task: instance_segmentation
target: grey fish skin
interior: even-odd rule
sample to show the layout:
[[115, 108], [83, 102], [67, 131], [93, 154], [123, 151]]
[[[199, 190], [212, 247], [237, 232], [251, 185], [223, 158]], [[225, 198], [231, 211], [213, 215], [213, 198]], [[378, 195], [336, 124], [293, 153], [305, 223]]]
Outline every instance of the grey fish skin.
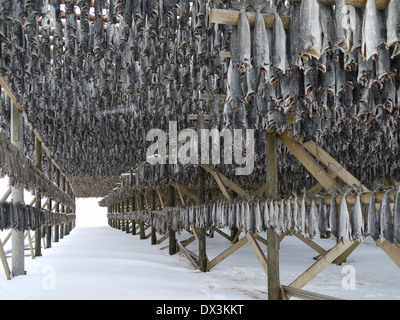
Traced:
[[264, 228], [263, 227], [263, 213], [260, 208], [260, 203], [261, 202], [257, 201], [254, 207], [255, 226], [255, 230], [258, 232], [262, 232]]
[[264, 229], [266, 229], [270, 227], [270, 223], [269, 210], [268, 206], [269, 206], [267, 201], [265, 201], [263, 211], [263, 223]]
[[279, 208], [279, 217], [278, 224], [279, 226], [276, 230], [279, 236], [282, 232], [286, 231], [285, 230], [285, 202], [286, 201], [282, 200], [280, 205]]
[[333, 235], [333, 236], [337, 238], [338, 234], [337, 216], [336, 197], [332, 197], [330, 205], [329, 214], [329, 226], [330, 230]]
[[392, 213], [390, 207], [390, 190], [387, 190], [384, 195], [382, 201], [381, 206], [379, 211], [380, 223], [380, 240], [381, 242], [385, 240], [389, 242], [389, 243], [393, 243], [394, 235], [393, 224], [393, 220]]
[[298, 198], [296, 194], [295, 193], [294, 199], [294, 203], [292, 215], [292, 221], [291, 230], [298, 230], [298, 219], [299, 211]]
[[393, 212], [394, 218], [393, 216], [394, 222], [394, 241], [396, 244], [400, 244], [400, 186], [397, 187], [397, 192], [396, 194], [394, 207]]
[[273, 227], [278, 234], [280, 234], [279, 223], [280, 207], [279, 209], [278, 201], [274, 200], [273, 202], [274, 206], [274, 213], [272, 223], [273, 221]]
[[264, 18], [260, 12], [256, 12], [254, 31], [253, 42], [253, 59], [257, 74], [261, 72], [268, 75], [271, 62], [270, 57], [270, 52], [268, 36], [265, 24]]
[[335, 10], [336, 30], [336, 46], [342, 50], [343, 51], [344, 51], [346, 42], [345, 31], [343, 27], [342, 21], [345, 21], [346, 17], [345, 16], [346, 12], [345, 8], [346, 4], [346, 0], [337, 0], [335, 4]]
[[285, 211], [285, 230], [289, 230], [291, 229], [292, 221], [292, 217], [291, 200], [292, 199], [290, 196], [289, 198], [286, 202]]
[[399, 1], [390, 1], [387, 10], [387, 21], [386, 19], [387, 32], [386, 47], [388, 50], [391, 46], [396, 45], [400, 45], [400, 5]]
[[319, 229], [318, 224], [317, 218], [318, 210], [315, 200], [315, 198], [312, 198], [309, 210], [308, 221], [308, 232], [309, 238], [315, 238], [319, 239], [320, 237]]
[[332, 6], [326, 5], [321, 5], [320, 3], [320, 19], [321, 29], [323, 34], [323, 38], [321, 54], [328, 50], [333, 48], [334, 47], [336, 38], [335, 31], [335, 29], [331, 27], [335, 25], [334, 24], [333, 10]]
[[347, 193], [345, 193], [342, 197], [340, 204], [339, 213], [339, 220], [338, 235], [338, 239], [343, 241], [347, 240], [351, 240], [351, 231], [350, 218], [346, 200]]
[[379, 59], [378, 49], [379, 43], [379, 27], [377, 13], [376, 5], [374, 0], [367, 0], [365, 9], [363, 25], [362, 43], [361, 52], [364, 60], [369, 60], [371, 57], [374, 61]]
[[275, 12], [273, 31], [273, 49], [272, 64], [275, 69], [282, 73], [286, 73], [286, 35], [284, 27], [281, 19], [279, 15]]
[[327, 207], [324, 203], [324, 201], [323, 197], [320, 198], [319, 209], [319, 231], [320, 235], [325, 235], [327, 231], [328, 227]]
[[354, 240], [358, 240], [362, 242], [363, 238], [364, 230], [364, 225], [361, 205], [360, 194], [358, 193], [354, 204], [353, 206], [353, 210], [352, 215], [353, 213], [352, 230], [352, 239]]
[[302, 199], [300, 210], [300, 219], [298, 220], [299, 224], [299, 230], [303, 236], [304, 234], [305, 236], [306, 226], [306, 207], [305, 194], [304, 197]]
[[244, 71], [246, 67], [251, 67], [251, 35], [249, 22], [246, 14], [244, 10], [241, 10], [239, 14], [238, 31], [239, 59], [240, 69]]
[[320, 10], [319, 3], [315, 0], [304, 0], [301, 2], [300, 15], [300, 24], [301, 50], [301, 56], [307, 60], [312, 57], [315, 57], [316, 59], [320, 59], [322, 51], [322, 33], [320, 21], [319, 17], [320, 15]]

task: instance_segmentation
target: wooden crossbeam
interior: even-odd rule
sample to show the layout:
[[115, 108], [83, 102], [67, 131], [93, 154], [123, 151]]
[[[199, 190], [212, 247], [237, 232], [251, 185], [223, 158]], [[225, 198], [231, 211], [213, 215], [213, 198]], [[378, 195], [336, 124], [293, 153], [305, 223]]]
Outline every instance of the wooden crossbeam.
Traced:
[[158, 241], [157, 239], [157, 244], [160, 244], [167, 239], [168, 239], [169, 235], [164, 235], [164, 236], [159, 239]]
[[391, 244], [388, 242], [386, 240], [381, 242], [379, 239], [376, 243], [392, 260], [400, 269], [400, 249], [399, 245], [393, 244]]
[[259, 261], [265, 273], [268, 274], [268, 266], [267, 259], [264, 253], [256, 240], [255, 234], [248, 232], [245, 233], [246, 237], [251, 246]]
[[312, 239], [307, 238], [300, 233], [298, 232], [293, 232], [292, 234], [297, 238], [306, 244], [321, 255], [326, 255], [327, 251], [311, 240]]
[[[214, 23], [232, 25], [238, 25], [239, 17], [239, 11], [219, 9], [211, 9], [210, 16], [210, 23]], [[274, 14], [263, 14], [264, 20], [265, 20], [265, 24], [267, 28], [273, 28], [274, 22]], [[247, 17], [249, 21], [249, 25], [254, 27], [255, 23], [255, 16], [256, 16], [255, 12], [246, 12]], [[288, 30], [289, 26], [290, 18], [287, 16], [281, 16], [281, 18], [284, 28]]]
[[178, 241], [176, 242], [180, 252], [182, 252], [186, 258], [195, 269], [198, 269], [199, 267], [198, 260], [197, 258], [197, 263], [194, 257], [195, 254], [191, 252], [187, 249]]
[[11, 187], [10, 186], [5, 193], [1, 199], [0, 197], [0, 204], [4, 203], [7, 200], [10, 195], [12, 191]]
[[303, 165], [317, 180], [325, 189], [333, 193], [335, 187], [340, 193], [344, 192], [341, 186], [333, 179], [331, 177], [311, 156], [299, 143], [294, 140], [289, 136], [284, 133], [278, 135], [279, 139]]
[[228, 257], [235, 252], [245, 244], [248, 242], [248, 238], [246, 237], [242, 237], [241, 239], [224, 251], [212, 260], [209, 263], [209, 270], [211, 269], [224, 260]]
[[300, 289], [306, 285], [310, 281], [314, 278], [321, 272], [338, 257], [350, 247], [353, 245], [354, 241], [341, 241], [331, 249], [323, 256], [289, 285], [291, 287]]
[[178, 192], [181, 193], [185, 194], [188, 197], [197, 203], [198, 201], [198, 195], [193, 192], [186, 187], [185, 185], [181, 184], [176, 181], [171, 181], [170, 184], [178, 189]]
[[338, 298], [321, 294], [299, 289], [289, 286], [282, 285], [282, 289], [284, 290], [287, 295], [295, 297], [306, 300], [344, 300], [339, 298]]
[[6, 254], [4, 250], [4, 247], [2, 242], [0, 239], [0, 258], [4, 268], [7, 280], [10, 280], [11, 278], [11, 272], [7, 261]]
[[204, 165], [201, 165], [206, 171], [213, 175], [214, 179], [217, 176], [224, 186], [228, 188], [237, 193], [240, 197], [245, 198], [250, 198], [251, 196], [248, 192], [243, 189], [238, 185], [222, 174], [212, 169], [211, 165], [206, 164], [202, 164]]
[[[297, 141], [309, 152], [326, 166], [343, 181], [349, 186], [360, 185], [360, 181], [356, 178], [350, 173], [332, 157], [324, 150], [320, 147], [313, 141], [302, 142], [301, 140]], [[366, 186], [362, 185], [363, 192], [371, 192]]]
[[157, 188], [155, 189], [159, 198], [161, 205], [162, 209], [166, 208], [165, 207], [162, 195], [161, 194], [161, 190], [160, 192], [159, 188]]

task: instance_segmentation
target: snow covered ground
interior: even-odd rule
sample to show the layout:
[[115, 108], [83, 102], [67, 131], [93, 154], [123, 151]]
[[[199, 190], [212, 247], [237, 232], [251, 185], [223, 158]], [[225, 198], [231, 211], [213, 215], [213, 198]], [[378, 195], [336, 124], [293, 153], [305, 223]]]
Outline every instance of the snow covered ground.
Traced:
[[[108, 226], [104, 209], [97, 206], [98, 199], [78, 199], [77, 218], [77, 227], [67, 236], [58, 243], [53, 243], [52, 248], [42, 250], [43, 256], [32, 259], [27, 257], [25, 261], [26, 276], [16, 277], [8, 281], [0, 268], [0, 299], [83, 299], [100, 300], [104, 299], [183, 300], [255, 300], [266, 299], [266, 275], [248, 243], [209, 272], [202, 273], [194, 269], [182, 255], [169, 256], [168, 249], [160, 249], [168, 245], [167, 241], [155, 246], [151, 246], [150, 239], [144, 240]], [[346, 299], [400, 299], [400, 270], [381, 249], [372, 242], [368, 241], [358, 247], [342, 266], [330, 265], [303, 289]], [[294, 237], [288, 236], [282, 241], [280, 249], [280, 274], [282, 284], [288, 284], [307, 269], [314, 262], [313, 258], [317, 253]], [[230, 245], [228, 241], [216, 233], [213, 239], [207, 239], [207, 252], [210, 260], [224, 250]], [[327, 250], [334, 245], [334, 240], [321, 240], [317, 243]], [[181, 241], [190, 235], [185, 232], [177, 236]], [[193, 243], [187, 248], [195, 252], [197, 244]], [[2, 240], [6, 233], [1, 233]]]

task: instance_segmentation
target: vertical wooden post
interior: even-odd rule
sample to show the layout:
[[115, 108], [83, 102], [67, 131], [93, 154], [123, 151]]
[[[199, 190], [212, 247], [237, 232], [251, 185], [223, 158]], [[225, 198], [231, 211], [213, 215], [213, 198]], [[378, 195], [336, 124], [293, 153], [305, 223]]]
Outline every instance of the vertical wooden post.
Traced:
[[[156, 229], [152, 224], [151, 231], [151, 245], [155, 245], [157, 244], [157, 240]], [[151, 198], [152, 200], [151, 209], [154, 210], [156, 209], [156, 191], [153, 189], [151, 189]]]
[[[130, 232], [130, 221], [128, 220], [126, 220], [126, 233], [129, 234]], [[126, 200], [126, 212], [129, 212], [130, 211], [130, 207], [129, 200], [130, 199]]]
[[[46, 248], [51, 248], [52, 236], [52, 226], [50, 225], [49, 224], [46, 228]], [[47, 205], [47, 209], [50, 213], [51, 214], [52, 201], [49, 197]]]
[[[141, 221], [140, 224], [140, 239], [143, 240], [145, 239], [145, 230], [144, 221]], [[145, 199], [144, 199], [145, 197], [143, 193], [142, 192], [140, 196], [139, 207], [140, 205], [139, 210], [144, 210], [144, 205]]]
[[[280, 300], [280, 289], [279, 266], [279, 243], [277, 234], [273, 229], [269, 228], [267, 230], [267, 249], [268, 271], [268, 300]], [[265, 194], [267, 199], [273, 199], [278, 197], [278, 168], [277, 145], [277, 138], [275, 133], [266, 133], [266, 192]]]
[[[37, 138], [35, 140], [36, 164], [36, 166], [40, 171], [42, 168], [42, 145], [41, 141]], [[41, 252], [41, 227], [40, 227], [35, 230], [35, 256], [37, 257], [42, 255]], [[38, 191], [35, 198], [35, 208], [40, 209], [41, 207], [41, 196]]]
[[[176, 238], [176, 232], [170, 229], [169, 234], [169, 254], [171, 255], [175, 255], [177, 251]], [[175, 189], [173, 186], [169, 185], [168, 186], [168, 206], [172, 207], [175, 206]]]
[[[199, 228], [198, 236], [199, 242], [199, 270], [203, 272], [207, 272], [207, 265], [206, 242], [206, 229], [204, 228]], [[205, 169], [198, 165], [198, 200], [199, 198], [198, 203], [201, 204], [205, 203], [206, 199], [205, 180]], [[192, 231], [196, 232], [196, 230]]]
[[[131, 199], [132, 203], [132, 210], [133, 212], [136, 211], [136, 198], [134, 194]], [[136, 224], [135, 220], [132, 220], [132, 235], [136, 235]]]
[[[120, 207], [120, 211], [118, 212], [123, 213], [125, 212], [124, 209], [124, 204], [122, 201], [119, 205]], [[125, 220], [122, 219], [122, 226], [121, 230], [124, 231], [125, 231], [125, 224], [126, 226]]]
[[[12, 232], [12, 275], [14, 276], [25, 275], [24, 252], [24, 232], [13, 229]], [[11, 143], [15, 146], [21, 151], [23, 151], [23, 119], [22, 114], [12, 102], [11, 104]], [[22, 185], [17, 188], [12, 186], [12, 201], [19, 204], [24, 205], [24, 189]]]
[[[59, 224], [55, 225], [55, 229], [54, 240], [55, 242], [59, 242]], [[60, 171], [57, 167], [56, 172], [56, 183], [59, 188], [60, 186]], [[60, 206], [58, 200], [56, 203], [55, 210], [57, 214], [58, 214], [60, 210]]]

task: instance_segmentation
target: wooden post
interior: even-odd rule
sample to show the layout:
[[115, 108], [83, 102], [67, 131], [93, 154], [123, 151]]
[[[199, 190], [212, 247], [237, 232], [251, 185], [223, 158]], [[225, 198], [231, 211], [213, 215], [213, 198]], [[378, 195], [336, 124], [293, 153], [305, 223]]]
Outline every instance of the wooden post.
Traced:
[[[140, 224], [140, 239], [143, 240], [145, 239], [145, 232], [144, 221], [141, 221]], [[143, 193], [140, 195], [139, 210], [144, 210], [144, 207], [145, 197]]]
[[[52, 236], [52, 226], [50, 225], [48, 225], [46, 229], [46, 248], [51, 248]], [[51, 212], [52, 200], [49, 198], [48, 200], [47, 209], [51, 214]]]
[[[14, 276], [25, 275], [24, 252], [24, 232], [13, 229], [12, 232], [12, 275]], [[12, 102], [11, 109], [11, 143], [15, 146], [20, 150], [23, 151], [23, 119], [22, 114]], [[18, 188], [12, 187], [12, 201], [19, 204], [24, 205], [24, 190], [23, 186], [19, 186]]]
[[[152, 245], [156, 245], [157, 244], [157, 240], [156, 229], [153, 225], [151, 228], [151, 243]], [[156, 192], [153, 188], [151, 191], [152, 206], [151, 209], [154, 210], [156, 209]]]
[[[169, 253], [170, 255], [174, 255], [177, 253], [176, 236], [176, 232], [170, 229], [169, 234]], [[175, 189], [172, 185], [168, 185], [168, 206], [172, 207], [175, 206]]]
[[[42, 168], [42, 145], [41, 141], [37, 138], [35, 139], [36, 159], [36, 167], [41, 170]], [[42, 255], [41, 252], [41, 229], [40, 227], [35, 230], [35, 256], [37, 257]], [[41, 195], [37, 192], [35, 199], [35, 208], [40, 209], [41, 207]]]
[[[129, 234], [130, 232], [130, 222], [128, 219], [126, 222], [126, 233]], [[127, 199], [126, 202], [126, 212], [129, 212], [130, 210], [130, 206], [129, 199]]]
[[[59, 242], [59, 224], [55, 225], [55, 229], [54, 240], [55, 242]], [[57, 167], [56, 172], [56, 183], [59, 188], [60, 186], [60, 171]], [[56, 203], [55, 209], [56, 213], [59, 213], [60, 209], [60, 206], [58, 200]]]
[[[203, 272], [207, 272], [207, 260], [208, 262], [206, 251], [206, 229], [204, 228], [199, 228], [198, 234], [199, 244], [199, 270]], [[199, 166], [197, 170], [198, 170], [198, 199], [199, 199], [198, 203], [201, 204], [205, 203], [206, 199], [205, 186], [205, 169]], [[196, 232], [196, 230], [192, 231]]]
[[[132, 210], [133, 212], [136, 211], [136, 198], [134, 194], [131, 199], [132, 205]], [[135, 220], [132, 220], [132, 235], [136, 235], [136, 224]]]
[[[279, 245], [278, 234], [273, 229], [269, 228], [267, 230], [267, 245], [268, 277], [268, 300], [280, 300], [280, 289], [279, 266]], [[277, 138], [275, 133], [266, 133], [266, 191], [265, 195], [267, 199], [273, 199], [278, 197], [278, 169], [277, 146]]]

